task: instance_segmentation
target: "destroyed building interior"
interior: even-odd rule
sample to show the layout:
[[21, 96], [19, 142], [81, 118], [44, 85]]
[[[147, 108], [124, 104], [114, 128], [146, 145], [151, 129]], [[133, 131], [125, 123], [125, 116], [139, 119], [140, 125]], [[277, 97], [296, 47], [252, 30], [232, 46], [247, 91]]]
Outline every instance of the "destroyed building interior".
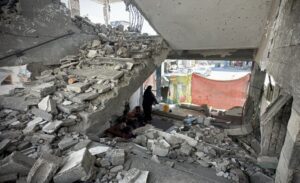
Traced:
[[[87, 182], [106, 183], [198, 183], [224, 183], [228, 182], [243, 183], [300, 183], [300, 54], [300, 0], [91, 0], [0, 0], [0, 182], [55, 183]], [[151, 27], [151, 35], [144, 27]], [[119, 18], [113, 18], [117, 13]], [[146, 99], [151, 101], [149, 106]]]

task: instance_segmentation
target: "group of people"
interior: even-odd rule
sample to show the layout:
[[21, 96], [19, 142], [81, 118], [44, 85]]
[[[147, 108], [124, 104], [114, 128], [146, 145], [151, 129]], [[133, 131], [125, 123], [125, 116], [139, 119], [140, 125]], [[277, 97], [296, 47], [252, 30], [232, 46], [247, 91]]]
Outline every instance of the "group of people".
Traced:
[[145, 91], [143, 97], [143, 101], [142, 103], [143, 111], [140, 106], [136, 106], [131, 112], [128, 102], [125, 106], [125, 108], [122, 116], [118, 119], [118, 123], [113, 127], [107, 130], [108, 133], [125, 138], [131, 138], [133, 137], [132, 130], [140, 127], [151, 122], [152, 118], [152, 105], [157, 104], [158, 104], [157, 100], [152, 92], [152, 86], [148, 86]]

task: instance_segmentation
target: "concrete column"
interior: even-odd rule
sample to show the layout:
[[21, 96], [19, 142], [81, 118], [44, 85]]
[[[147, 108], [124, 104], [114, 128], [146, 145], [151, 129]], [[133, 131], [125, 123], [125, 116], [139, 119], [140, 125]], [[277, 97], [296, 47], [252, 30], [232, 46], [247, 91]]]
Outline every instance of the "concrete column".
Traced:
[[296, 106], [294, 101], [291, 116], [288, 123], [287, 131], [285, 140], [284, 145], [282, 149], [278, 165], [276, 173], [276, 177], [275, 182], [278, 183], [284, 183], [295, 182], [295, 180], [294, 176], [295, 170], [299, 168], [300, 158], [299, 153], [300, 155], [300, 107]]
[[161, 66], [157, 68], [156, 71], [156, 95], [157, 99], [161, 99]]
[[264, 85], [265, 78], [266, 72], [261, 70], [258, 64], [254, 63], [251, 74], [251, 77], [249, 87], [248, 97], [245, 104], [244, 115], [244, 124], [247, 124], [252, 123], [253, 130], [256, 136], [259, 137], [260, 135], [260, 120], [259, 122], [260, 108], [261, 98], [263, 93]]
[[80, 16], [80, 5], [79, 0], [69, 0], [69, 7], [71, 14], [72, 17], [77, 16], [75, 15]]

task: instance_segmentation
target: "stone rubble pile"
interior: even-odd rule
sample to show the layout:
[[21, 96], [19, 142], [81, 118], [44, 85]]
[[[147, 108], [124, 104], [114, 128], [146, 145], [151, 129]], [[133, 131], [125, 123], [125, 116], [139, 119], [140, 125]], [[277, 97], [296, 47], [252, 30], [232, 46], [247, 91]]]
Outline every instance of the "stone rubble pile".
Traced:
[[152, 159], [154, 162], [161, 163], [161, 160], [166, 159], [173, 160], [164, 162], [172, 168], [176, 162], [184, 162], [200, 164], [201, 166], [209, 168], [215, 168], [217, 176], [221, 176], [231, 180], [233, 182], [248, 182], [247, 176], [251, 177], [260, 174], [272, 181], [272, 179], [266, 175], [272, 176], [274, 173], [267, 170], [263, 169], [257, 165], [256, 157], [253, 156], [230, 138], [223, 129], [212, 126], [206, 126], [202, 124], [200, 125], [192, 125], [189, 130], [181, 131], [185, 128], [180, 128], [169, 133], [158, 130], [151, 126], [146, 126], [135, 130], [134, 133], [138, 136], [132, 141], [137, 144], [146, 147], [152, 155]]
[[[134, 72], [135, 67], [146, 67], [145, 60], [158, 53], [161, 48], [160, 44], [154, 39], [145, 35], [124, 31], [122, 27], [113, 28], [100, 25], [95, 26], [90, 23], [87, 27], [94, 26], [93, 31], [98, 31], [99, 38], [82, 46], [77, 55], [70, 55], [60, 60], [60, 65], [43, 71], [40, 76], [36, 77], [22, 89], [16, 89], [6, 96], [0, 96], [0, 181], [10, 181], [21, 180], [29, 182], [51, 182], [52, 180], [56, 183], [78, 181], [117, 182], [117, 178], [125, 182], [132, 182], [137, 179], [144, 181], [148, 174], [147, 172], [136, 170], [123, 171], [123, 164], [125, 160], [124, 150], [111, 148], [99, 142], [91, 140], [81, 132], [84, 125], [83, 120], [89, 113], [103, 108], [108, 100], [118, 94], [118, 87], [128, 83]], [[77, 18], [77, 23], [87, 24], [86, 20]]]

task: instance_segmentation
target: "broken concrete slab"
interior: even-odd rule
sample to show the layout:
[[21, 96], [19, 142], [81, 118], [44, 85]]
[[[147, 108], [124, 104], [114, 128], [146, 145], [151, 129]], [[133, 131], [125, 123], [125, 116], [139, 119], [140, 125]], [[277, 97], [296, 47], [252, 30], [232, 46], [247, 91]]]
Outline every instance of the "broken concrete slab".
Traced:
[[161, 139], [159, 140], [155, 142], [154, 141], [153, 147], [153, 151], [151, 152], [155, 155], [162, 156], [162, 157], [167, 156], [169, 152], [170, 146], [164, 139]]
[[32, 121], [28, 122], [26, 127], [23, 131], [24, 134], [28, 134], [34, 132], [36, 129], [37, 125], [41, 123], [43, 120], [41, 117], [35, 117]]
[[190, 155], [192, 151], [192, 147], [186, 142], [182, 144], [181, 145], [181, 146], [179, 150], [181, 155], [188, 156]]
[[85, 101], [93, 100], [93, 99], [97, 98], [100, 94], [101, 93], [96, 93], [90, 92], [88, 93], [82, 93], [70, 99], [71, 100], [74, 102], [81, 103]]
[[99, 146], [92, 147], [88, 149], [92, 156], [93, 155], [98, 155], [102, 154], [106, 152], [110, 149], [110, 147], [105, 145], [97, 145]]
[[83, 104], [74, 104], [72, 105], [58, 105], [58, 109], [63, 112], [69, 114], [73, 113], [74, 112], [78, 112], [84, 110], [87, 106]]
[[78, 139], [74, 139], [71, 137], [64, 137], [58, 144], [59, 149], [64, 150], [65, 150], [73, 146], [79, 142]]
[[120, 165], [116, 166], [110, 169], [111, 174], [112, 173], [116, 173], [123, 170], [123, 165]]
[[124, 149], [114, 149], [110, 150], [108, 153], [107, 151], [106, 158], [107, 159], [111, 162], [112, 165], [117, 166], [115, 165], [120, 165], [124, 164], [125, 160], [125, 153]]
[[3, 108], [16, 110], [20, 111], [24, 111], [24, 112], [28, 111], [29, 107], [29, 106], [34, 105], [37, 103], [33, 100], [26, 100], [25, 97], [18, 97], [16, 96], [12, 97], [8, 97], [0, 96], [0, 109], [1, 107]]
[[250, 176], [250, 182], [253, 183], [274, 183], [274, 180], [270, 177], [260, 172], [255, 172], [254, 174]]
[[62, 121], [56, 120], [54, 121], [49, 122], [41, 129], [46, 133], [51, 134], [55, 132], [60, 128], [63, 123]]
[[111, 86], [107, 84], [108, 85], [100, 84], [96, 84], [92, 86], [95, 90], [96, 89], [99, 94], [105, 93], [111, 90]]
[[47, 121], [51, 121], [53, 117], [53, 115], [45, 111], [35, 108], [31, 110], [31, 113], [38, 117], [39, 117]]
[[27, 178], [27, 183], [38, 183], [36, 182], [42, 183], [46, 183], [50, 182], [58, 169], [59, 168], [62, 161], [61, 158], [55, 156], [47, 153], [43, 153], [35, 163], [29, 172]]
[[31, 138], [31, 143], [36, 145], [43, 144], [49, 144], [53, 142], [56, 137], [57, 136], [41, 133], [35, 133]]
[[75, 83], [73, 84], [67, 85], [67, 89], [70, 91], [72, 91], [76, 93], [80, 93], [84, 92], [87, 88], [88, 89], [91, 84], [89, 83], [85, 83], [77, 82], [79, 83]]
[[89, 50], [89, 51], [87, 55], [88, 58], [93, 58], [97, 56], [97, 50]]
[[18, 173], [22, 175], [27, 175], [33, 165], [35, 160], [26, 156], [19, 152], [16, 151], [14, 152], [5, 158], [1, 160], [0, 161], [0, 175], [2, 175], [14, 173]]
[[45, 97], [45, 96], [53, 94], [56, 90], [56, 86], [55, 86], [54, 82], [51, 82], [47, 83], [43, 83], [38, 85], [31, 88], [31, 94], [32, 94], [38, 97]]
[[51, 99], [49, 95], [45, 97], [44, 97], [38, 105], [38, 108], [45, 111], [53, 114], [57, 113], [56, 104], [56, 102], [52, 99]]
[[0, 182], [16, 182], [16, 181], [18, 178], [18, 174], [16, 173], [10, 173], [12, 174], [0, 175]]
[[11, 141], [10, 139], [5, 139], [1, 141], [0, 144], [0, 154], [4, 152], [9, 145]]
[[276, 169], [278, 164], [278, 160], [279, 161], [277, 157], [261, 156], [260, 155], [257, 159], [257, 161], [258, 165], [264, 168]]
[[89, 174], [90, 170], [93, 166], [95, 159], [95, 157], [90, 154], [88, 150], [85, 148], [78, 151], [72, 152], [66, 159], [65, 163], [59, 172], [55, 175], [54, 180], [53, 178], [54, 183], [60, 183], [73, 182], [79, 180], [85, 181], [87, 178]]

